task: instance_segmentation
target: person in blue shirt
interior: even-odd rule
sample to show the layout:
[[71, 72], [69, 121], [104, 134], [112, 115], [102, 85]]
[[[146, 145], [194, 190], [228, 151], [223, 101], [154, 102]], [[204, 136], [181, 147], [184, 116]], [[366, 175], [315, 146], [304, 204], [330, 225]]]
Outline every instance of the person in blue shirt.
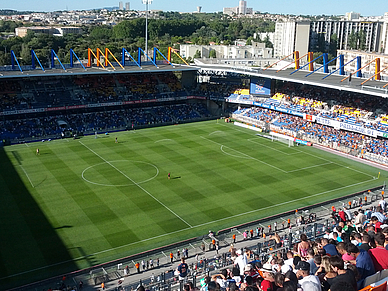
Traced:
[[321, 242], [323, 249], [327, 252], [325, 253], [331, 256], [339, 255], [334, 244], [330, 244], [328, 239], [324, 238], [322, 238]]
[[360, 249], [356, 246], [352, 244], [349, 244], [346, 246], [346, 250], [348, 254], [356, 258], [356, 259], [352, 261], [347, 261], [353, 264], [355, 263], [360, 276], [360, 280], [357, 282], [358, 286], [362, 286], [364, 279], [369, 276], [375, 274], [375, 270], [373, 262], [370, 256], [366, 250]]
[[181, 264], [179, 265], [177, 269], [179, 273], [179, 278], [180, 280], [184, 280], [186, 277], [188, 273], [188, 266], [185, 262], [185, 260], [183, 257], [181, 260]]

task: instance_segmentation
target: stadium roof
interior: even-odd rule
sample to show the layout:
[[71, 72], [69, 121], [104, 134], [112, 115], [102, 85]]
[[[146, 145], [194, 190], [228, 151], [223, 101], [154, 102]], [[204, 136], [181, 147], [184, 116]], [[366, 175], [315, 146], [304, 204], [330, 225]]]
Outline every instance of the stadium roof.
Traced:
[[328, 75], [321, 72], [316, 72], [306, 77], [310, 72], [306, 70], [300, 70], [294, 73], [294, 69], [289, 69], [278, 71], [275, 69], [264, 70], [259, 68], [249, 67], [238, 67], [215, 65], [205, 65], [203, 64], [195, 66], [180, 65], [158, 64], [158, 68], [153, 65], [144, 65], [140, 68], [137, 66], [126, 66], [124, 70], [120, 68], [114, 69], [110, 67], [103, 68], [94, 66], [85, 69], [79, 68], [70, 68], [65, 71], [62, 68], [48, 69], [44, 71], [39, 68], [22, 72], [17, 70], [9, 71], [0, 71], [0, 79], [20, 77], [20, 78], [31, 77], [88, 75], [114, 74], [151, 73], [179, 71], [195, 71], [200, 70], [210, 72], [227, 72], [267, 78], [272, 79], [304, 84], [333, 89], [377, 96], [388, 98], [388, 88], [382, 88], [388, 81], [382, 81], [370, 80], [363, 85], [360, 84], [367, 79], [359, 78], [353, 75], [350, 82], [349, 79], [342, 82], [341, 81], [345, 76], [333, 74], [324, 79]]
[[306, 77], [310, 72], [305, 70], [299, 70], [291, 75], [294, 69], [281, 70], [278, 73], [276, 69], [263, 70], [259, 68], [247, 67], [233, 67], [209, 65], [200, 65], [201, 69], [205, 71], [223, 71], [254, 76], [280, 80], [297, 83], [305, 84], [327, 88], [377, 96], [388, 98], [388, 88], [382, 88], [388, 81], [381, 81], [371, 80], [362, 85], [360, 84], [367, 79], [357, 77], [353, 75], [350, 82], [349, 79], [342, 82], [341, 81], [345, 76], [333, 74], [323, 80], [328, 74], [317, 72]]
[[175, 71], [197, 71], [198, 67], [193, 66], [179, 65], [174, 64], [174, 67], [168, 64], [158, 64], [158, 68], [153, 65], [144, 65], [140, 68], [137, 66], [125, 66], [125, 71], [119, 67], [115, 69], [108, 67], [105, 68], [93, 66], [94, 67], [87, 67], [85, 71], [83, 68], [71, 68], [66, 70], [66, 71], [61, 68], [47, 69], [44, 71], [38, 67], [34, 70], [26, 70], [22, 72], [19, 70], [0, 71], [0, 80], [4, 78], [16, 78], [18, 77], [23, 78], [28, 77], [69, 76], [80, 75], [113, 74], [148, 73], [168, 72]]

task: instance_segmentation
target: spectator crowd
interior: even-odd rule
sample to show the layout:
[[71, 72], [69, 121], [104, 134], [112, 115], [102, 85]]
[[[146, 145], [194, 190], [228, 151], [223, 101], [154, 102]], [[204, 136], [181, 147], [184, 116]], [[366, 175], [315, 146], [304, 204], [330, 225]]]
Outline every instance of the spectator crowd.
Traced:
[[[381, 273], [384, 279], [388, 280], [388, 264], [388, 222], [386, 214], [387, 204], [383, 196], [377, 207], [373, 207], [363, 210], [362, 206], [351, 209], [344, 207], [337, 210], [332, 206], [333, 227], [326, 229], [323, 237], [318, 238], [313, 241], [308, 239], [305, 233], [301, 233], [299, 242], [294, 245], [292, 250], [286, 252], [276, 251], [263, 262], [249, 249], [236, 249], [232, 244], [230, 250], [234, 267], [222, 270], [218, 273], [207, 277], [200, 288], [194, 288], [191, 283], [185, 285], [185, 290], [239, 290], [254, 291], [258, 290], [267, 291], [358, 291], [371, 283], [375, 283], [376, 279], [371, 281], [371, 276], [375, 276]], [[278, 235], [272, 231], [271, 236]], [[282, 245], [276, 244], [277, 249]]]

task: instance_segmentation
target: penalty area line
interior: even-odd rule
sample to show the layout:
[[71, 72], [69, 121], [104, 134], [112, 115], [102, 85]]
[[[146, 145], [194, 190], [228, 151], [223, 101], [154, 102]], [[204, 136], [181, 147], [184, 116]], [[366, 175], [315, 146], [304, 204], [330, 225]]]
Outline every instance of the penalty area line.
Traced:
[[[286, 173], [288, 172], [284, 170], [275, 166], [265, 162], [261, 160], [248, 155], [244, 153], [234, 149], [230, 147], [214, 141], [205, 137], [201, 136], [200, 136], [201, 138], [216, 144], [221, 146], [221, 150], [224, 154], [225, 152], [223, 149], [224, 147], [232, 150], [237, 153], [238, 153], [243, 156], [261, 163], [273, 168], [284, 173]], [[233, 156], [235, 155], [230, 155]]]

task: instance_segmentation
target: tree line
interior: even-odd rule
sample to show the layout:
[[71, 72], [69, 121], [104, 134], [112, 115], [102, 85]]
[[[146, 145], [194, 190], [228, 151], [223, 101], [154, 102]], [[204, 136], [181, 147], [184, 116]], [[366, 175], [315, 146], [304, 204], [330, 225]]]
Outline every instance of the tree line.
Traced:
[[[12, 37], [0, 39], [0, 65], [9, 65], [11, 61], [10, 50], [14, 51], [21, 64], [31, 64], [31, 49], [34, 50], [41, 62], [48, 63], [51, 49], [55, 51], [62, 62], [68, 63], [70, 59], [70, 49], [73, 49], [80, 58], [87, 59], [87, 48], [94, 49], [98, 48], [103, 49], [107, 47], [118, 58], [123, 47], [131, 53], [137, 51], [138, 47], [145, 48], [145, 18], [137, 18], [123, 21], [116, 25], [82, 26], [83, 34], [68, 34], [61, 37], [29, 32], [24, 38]], [[159, 12], [158, 16], [148, 20], [148, 48], [157, 47], [163, 54], [167, 54], [167, 50], [169, 46], [179, 49], [179, 45], [185, 43], [204, 45], [212, 43], [219, 44], [231, 44], [237, 39], [244, 39], [262, 41], [253, 37], [256, 32], [275, 32], [275, 22], [258, 19], [241, 18], [237, 20], [219, 13], [182, 14], [174, 12]], [[0, 21], [0, 32], [3, 36], [14, 31], [16, 27], [24, 26], [21, 22], [7, 21]], [[267, 45], [271, 46], [267, 38]]]

